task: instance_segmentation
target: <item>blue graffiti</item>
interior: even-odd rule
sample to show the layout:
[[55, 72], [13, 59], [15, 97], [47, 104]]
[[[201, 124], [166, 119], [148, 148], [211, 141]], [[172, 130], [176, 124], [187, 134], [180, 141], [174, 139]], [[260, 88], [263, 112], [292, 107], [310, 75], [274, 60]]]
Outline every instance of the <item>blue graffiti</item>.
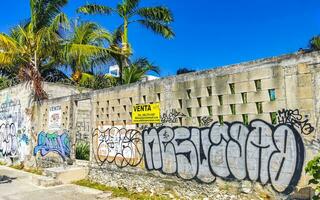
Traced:
[[34, 155], [35, 155], [40, 151], [41, 156], [46, 156], [48, 153], [53, 152], [59, 154], [62, 158], [64, 160], [69, 157], [70, 157], [70, 141], [69, 136], [65, 133], [59, 135], [56, 133], [51, 133], [40, 132], [38, 136], [38, 140], [37, 145], [34, 149]]
[[20, 141], [21, 144], [22, 142], [26, 144], [27, 145], [29, 145], [29, 138], [24, 132], [21, 136]]

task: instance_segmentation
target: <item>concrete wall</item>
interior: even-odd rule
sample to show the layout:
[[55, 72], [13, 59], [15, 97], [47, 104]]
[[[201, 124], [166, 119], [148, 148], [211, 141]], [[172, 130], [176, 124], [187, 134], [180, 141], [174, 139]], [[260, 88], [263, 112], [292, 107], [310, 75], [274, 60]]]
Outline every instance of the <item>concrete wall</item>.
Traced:
[[[298, 188], [302, 188], [307, 185], [308, 179], [304, 173], [305, 164], [319, 151], [319, 53], [300, 55], [291, 55], [245, 63], [174, 77], [170, 77], [155, 81], [93, 92], [92, 97], [93, 113], [92, 122], [98, 130], [93, 133], [93, 151], [94, 159], [101, 165], [112, 163], [119, 167], [141, 167], [151, 171], [158, 171], [164, 174], [174, 175], [185, 180], [194, 180], [205, 183], [212, 183], [218, 178], [230, 180], [248, 180], [265, 185], [270, 184], [274, 191], [281, 193], [288, 194]], [[131, 125], [132, 105], [161, 102], [162, 124], [149, 124]], [[140, 132], [131, 132], [132, 126], [136, 126], [135, 130]], [[119, 128], [115, 129], [105, 129], [109, 126]], [[126, 132], [118, 127], [126, 127]], [[124, 142], [129, 148], [123, 147]], [[222, 121], [225, 125], [221, 126]]]
[[[101, 90], [88, 93], [57, 98], [53, 98], [34, 108], [32, 123], [35, 145], [29, 145], [31, 149], [36, 150], [38, 159], [53, 157], [65, 161], [75, 158], [74, 149], [77, 138], [91, 141], [91, 178], [105, 177], [119, 184], [129, 180], [135, 182], [134, 176], [129, 177], [125, 175], [136, 171], [147, 178], [149, 173], [157, 177], [168, 176], [172, 178], [176, 177], [181, 181], [194, 181], [213, 184], [219, 180], [239, 182], [247, 181], [259, 184], [278, 194], [288, 194], [307, 185], [308, 178], [304, 173], [305, 164], [316, 155], [319, 149], [320, 69], [319, 64], [320, 56], [318, 52], [304, 54], [297, 54], [265, 59], [157, 80]], [[161, 108], [161, 124], [131, 124], [132, 105], [160, 102]], [[52, 96], [66, 94], [60, 91], [60, 86], [50, 86]], [[100, 175], [95, 166], [106, 168]], [[117, 178], [112, 178], [113, 174], [118, 174]], [[69, 94], [76, 91], [71, 88]], [[13, 87], [7, 91], [14, 91]]]
[[[1, 112], [0, 144], [0, 158], [13, 161], [29, 161], [34, 162], [34, 148], [37, 144], [38, 136], [39, 131], [35, 131], [36, 127], [44, 130], [48, 130], [48, 107], [45, 107], [46, 103], [36, 106], [33, 101], [32, 96], [32, 90], [29, 84], [19, 84], [19, 85], [0, 91]], [[80, 92], [75, 88], [70, 86], [58, 84], [46, 83], [44, 85], [45, 90], [48, 94], [49, 98], [58, 98], [62, 96], [67, 96], [77, 94]], [[68, 129], [69, 127], [63, 125], [68, 122], [65, 117], [62, 121], [62, 128]], [[41, 125], [39, 122], [38, 118], [41, 118]], [[62, 108], [67, 112], [68, 109]], [[59, 106], [61, 103], [59, 100]]]

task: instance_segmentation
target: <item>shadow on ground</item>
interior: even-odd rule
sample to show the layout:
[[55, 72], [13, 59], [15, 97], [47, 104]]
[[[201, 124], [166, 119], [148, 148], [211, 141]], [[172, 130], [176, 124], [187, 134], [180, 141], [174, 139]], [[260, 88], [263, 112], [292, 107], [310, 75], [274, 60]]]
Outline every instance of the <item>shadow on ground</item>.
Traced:
[[14, 181], [16, 179], [16, 177], [1, 176], [0, 176], [0, 184], [2, 184], [11, 183], [13, 179]]

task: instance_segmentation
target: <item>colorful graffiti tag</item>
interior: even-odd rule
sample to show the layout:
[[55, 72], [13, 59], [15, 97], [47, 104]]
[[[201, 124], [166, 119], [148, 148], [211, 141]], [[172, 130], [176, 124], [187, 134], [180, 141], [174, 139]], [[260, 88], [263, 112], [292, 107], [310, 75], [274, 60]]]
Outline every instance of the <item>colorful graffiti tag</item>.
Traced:
[[59, 154], [62, 158], [64, 160], [70, 157], [70, 141], [69, 137], [67, 133], [64, 133], [60, 135], [56, 133], [49, 133], [41, 132], [38, 134], [38, 138], [37, 145], [34, 149], [34, 155], [36, 155], [39, 151], [41, 156], [45, 156], [49, 153], [51, 152]]

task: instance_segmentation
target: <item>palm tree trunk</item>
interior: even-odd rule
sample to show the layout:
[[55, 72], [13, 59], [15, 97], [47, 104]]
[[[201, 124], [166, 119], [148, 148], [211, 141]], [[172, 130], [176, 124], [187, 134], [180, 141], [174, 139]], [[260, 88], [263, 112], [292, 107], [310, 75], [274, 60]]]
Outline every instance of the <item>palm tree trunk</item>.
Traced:
[[34, 97], [36, 101], [40, 101], [48, 98], [47, 93], [44, 91], [43, 86], [43, 80], [41, 74], [38, 69], [37, 54], [37, 53], [35, 50], [33, 61], [31, 67], [31, 80], [34, 91]]

